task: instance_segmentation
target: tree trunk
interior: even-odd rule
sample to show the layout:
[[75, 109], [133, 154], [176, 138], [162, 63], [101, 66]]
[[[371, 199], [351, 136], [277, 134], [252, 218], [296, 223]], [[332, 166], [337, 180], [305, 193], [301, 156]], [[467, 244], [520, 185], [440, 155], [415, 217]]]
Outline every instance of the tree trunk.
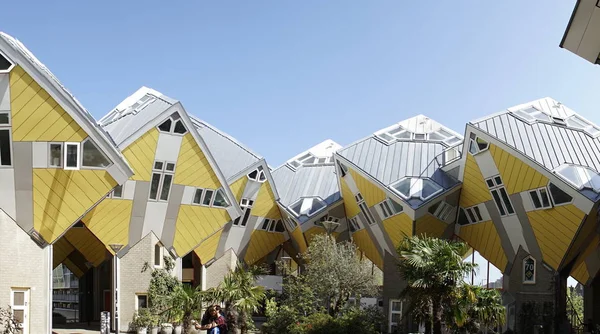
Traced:
[[241, 334], [247, 334], [248, 330], [247, 325], [247, 315], [245, 311], [241, 311], [239, 314], [239, 326], [241, 330]]
[[430, 317], [426, 317], [428, 318], [424, 321], [425, 333], [426, 334], [432, 334], [432, 324], [431, 319]]
[[442, 306], [439, 300], [435, 299], [433, 301], [433, 334], [442, 334], [442, 316], [443, 311]]
[[186, 312], [183, 317], [183, 323], [182, 321], [183, 330], [183, 334], [187, 334], [190, 332], [191, 326], [192, 315], [190, 312]]

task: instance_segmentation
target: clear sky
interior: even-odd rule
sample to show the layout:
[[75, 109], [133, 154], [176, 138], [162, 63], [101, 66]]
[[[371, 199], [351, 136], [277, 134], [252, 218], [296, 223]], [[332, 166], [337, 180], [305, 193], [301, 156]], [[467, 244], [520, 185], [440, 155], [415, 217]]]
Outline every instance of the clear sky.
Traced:
[[3, 15], [0, 29], [18, 38], [44, 62], [97, 119], [142, 85], [151, 87], [181, 101], [188, 111], [232, 135], [266, 158], [270, 165], [277, 166], [292, 156], [328, 138], [345, 145], [401, 120], [422, 113], [462, 133], [466, 122], [511, 106], [547, 96], [553, 97], [596, 123], [600, 123], [600, 68], [558, 47], [576, 0], [432, 1], [377, 0], [373, 1], [330, 0], [216, 1], [77, 1], [73, 0], [45, 1], [13, 1], [7, 9], [13, 14]]

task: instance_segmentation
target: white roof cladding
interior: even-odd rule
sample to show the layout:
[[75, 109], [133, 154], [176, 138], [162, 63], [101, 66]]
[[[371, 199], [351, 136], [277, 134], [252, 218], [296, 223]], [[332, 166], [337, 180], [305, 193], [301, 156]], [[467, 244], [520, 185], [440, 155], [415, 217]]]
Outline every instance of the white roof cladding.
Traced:
[[286, 163], [294, 169], [302, 165], [320, 164], [333, 162], [332, 157], [334, 152], [335, 152], [343, 147], [330, 139], [324, 141], [301, 153], [288, 160]]
[[[548, 97], [511, 107], [503, 111], [469, 123], [471, 125], [495, 138], [501, 142], [514, 149], [551, 173], [564, 164], [577, 165], [592, 169], [596, 172], [600, 172], [600, 134], [599, 127], [587, 120], [556, 100]], [[522, 110], [535, 110], [542, 112], [531, 119], [523, 117]], [[593, 201], [597, 198], [597, 194], [584, 194]]]

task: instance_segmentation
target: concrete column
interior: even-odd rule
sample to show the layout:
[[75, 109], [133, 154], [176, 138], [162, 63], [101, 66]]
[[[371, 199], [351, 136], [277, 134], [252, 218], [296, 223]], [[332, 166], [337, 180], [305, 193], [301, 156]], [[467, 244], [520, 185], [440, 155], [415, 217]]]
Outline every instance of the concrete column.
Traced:
[[52, 318], [53, 302], [53, 245], [51, 244], [47, 246], [48, 252], [47, 251], [48, 258], [47, 262], [49, 275], [48, 280], [48, 289], [49, 297], [47, 301], [48, 302], [47, 325], [47, 332], [52, 334], [52, 322], [53, 316]]
[[116, 333], [120, 333], [120, 321], [119, 317], [120, 303], [120, 296], [119, 292], [120, 284], [120, 278], [119, 271], [120, 273], [119, 261], [120, 263], [118, 256], [114, 255], [112, 261], [113, 266], [112, 271], [113, 272], [112, 279], [112, 283], [113, 303], [111, 312], [112, 314], [112, 323], [113, 329]]
[[203, 265], [201, 267], [201, 290], [204, 291], [207, 289], [206, 274], [206, 267], [207, 266]]
[[182, 269], [183, 271], [182, 263], [182, 259], [181, 257], [177, 257], [175, 260], [175, 270], [177, 277], [180, 282], [182, 281]]

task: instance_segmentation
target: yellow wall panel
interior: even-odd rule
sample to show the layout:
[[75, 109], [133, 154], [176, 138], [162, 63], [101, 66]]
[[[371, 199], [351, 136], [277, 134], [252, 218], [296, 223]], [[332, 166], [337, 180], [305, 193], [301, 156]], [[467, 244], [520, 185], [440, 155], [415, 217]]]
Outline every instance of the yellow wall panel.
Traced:
[[215, 173], [209, 163], [206, 157], [193, 137], [190, 133], [187, 133], [182, 140], [175, 173], [174, 183], [178, 184], [204, 188], [217, 189], [221, 187], [221, 185]]
[[362, 196], [369, 207], [372, 207], [377, 204], [381, 202], [387, 198], [387, 196], [383, 190], [382, 190], [370, 181], [351, 169], [349, 169], [350, 174]]
[[59, 264], [63, 263], [66, 258], [75, 250], [73, 246], [64, 238], [60, 238], [53, 246], [53, 269], [57, 267]]
[[375, 243], [370, 237], [367, 230], [363, 229], [352, 234], [353, 241], [369, 260], [371, 260], [379, 269], [383, 270], [383, 259], [375, 245]]
[[475, 249], [486, 259], [503, 272], [506, 268], [507, 260], [506, 256], [502, 247], [500, 238], [492, 221], [488, 221], [484, 222], [460, 227], [459, 237], [462, 239]]
[[544, 261], [550, 265], [553, 269], [557, 269], [566, 253], [569, 246], [585, 215], [586, 214], [571, 204], [557, 207], [546, 210], [540, 210], [527, 212], [528, 217], [536, 238], [541, 249]]
[[574, 264], [573, 269], [570, 275], [580, 282], [582, 284], [587, 284], [587, 280], [591, 277], [595, 277], [597, 273], [595, 272], [590, 272], [587, 266], [586, 260], [600, 245], [600, 238], [597, 234], [593, 239], [584, 249], [579, 255]]
[[285, 240], [283, 234], [279, 233], [269, 232], [260, 230], [256, 230], [252, 232], [251, 238], [244, 258], [246, 264], [250, 265], [255, 263], [274, 250], [278, 246], [282, 244]]
[[83, 276], [84, 272], [72, 261], [68, 258], [67, 258], [62, 262], [77, 278], [81, 278]]
[[[117, 244], [125, 245], [128, 244], [129, 230], [129, 225], [133, 203], [134, 202], [130, 200], [114, 199], [106, 198], [86, 214], [82, 220], [86, 226], [104, 245]], [[113, 254], [115, 253], [109, 247], [109, 251]]]
[[155, 128], [153, 128], [147, 132], [124, 149], [122, 153], [127, 160], [134, 172], [134, 175], [130, 178], [133, 180], [146, 181], [150, 181], [158, 139], [159, 131]]
[[240, 202], [245, 188], [247, 183], [248, 183], [248, 179], [246, 175], [244, 175], [230, 185], [230, 188], [238, 203]]
[[539, 172], [521, 160], [498, 147], [491, 144], [489, 149], [505, 185], [510, 194], [518, 193], [527, 190], [539, 188], [547, 185], [549, 180]]
[[64, 237], [78, 251], [84, 256], [86, 260], [92, 263], [96, 267], [100, 265], [106, 258], [106, 246], [99, 240], [85, 227], [80, 227], [78, 228], [72, 228], [68, 230]]
[[34, 228], [39, 232], [46, 241], [52, 242], [71, 225], [79, 220], [83, 214], [107, 194], [117, 184], [105, 170], [74, 170], [52, 169], [33, 169]]
[[570, 275], [571, 276], [576, 279], [579, 283], [583, 284], [587, 284], [588, 279], [589, 280], [590, 276], [586, 265], [585, 262], [581, 262], [577, 265], [576, 265], [574, 269]]
[[268, 181], [262, 184], [259, 190], [259, 192], [251, 212], [252, 216], [263, 217], [273, 219], [281, 219], [281, 214], [278, 206], [276, 203], [274, 194]]
[[348, 218], [351, 218], [357, 215], [361, 211], [357, 204], [354, 195], [347, 184], [344, 178], [340, 178], [341, 184], [341, 191], [344, 202], [345, 211]]
[[300, 226], [297, 226], [290, 234], [292, 239], [294, 239], [298, 245], [299, 249], [298, 250], [300, 254], [304, 253], [307, 249], [307, 245], [306, 241], [304, 237]]
[[413, 221], [409, 215], [405, 213], [402, 213], [383, 220], [383, 224], [386, 232], [392, 241], [395, 247], [397, 248], [402, 240], [407, 236], [409, 237], [412, 236], [413, 230]]
[[220, 239], [223, 230], [221, 229], [208, 238], [204, 241], [194, 250], [197, 255], [200, 259], [202, 263], [206, 263], [215, 257], [215, 256]]
[[185, 255], [194, 249], [204, 240], [220, 229], [230, 220], [230, 216], [225, 209], [217, 208], [213, 208], [194, 205], [180, 205], [179, 212], [177, 218], [175, 235], [174, 240], [174, 247], [178, 255]]
[[12, 122], [12, 135], [14, 141], [57, 141], [62, 142], [69, 141], [80, 142], [88, 136], [66, 111], [19, 66], [11, 70], [10, 79]]
[[460, 206], [464, 207], [468, 207], [491, 200], [491, 195], [476, 161], [471, 155], [467, 153], [466, 158], [463, 186], [462, 187], [460, 199]]
[[416, 235], [426, 235], [432, 237], [441, 238], [445, 231], [448, 226], [446, 223], [438, 219], [434, 215], [426, 214], [422, 217], [416, 220]]

